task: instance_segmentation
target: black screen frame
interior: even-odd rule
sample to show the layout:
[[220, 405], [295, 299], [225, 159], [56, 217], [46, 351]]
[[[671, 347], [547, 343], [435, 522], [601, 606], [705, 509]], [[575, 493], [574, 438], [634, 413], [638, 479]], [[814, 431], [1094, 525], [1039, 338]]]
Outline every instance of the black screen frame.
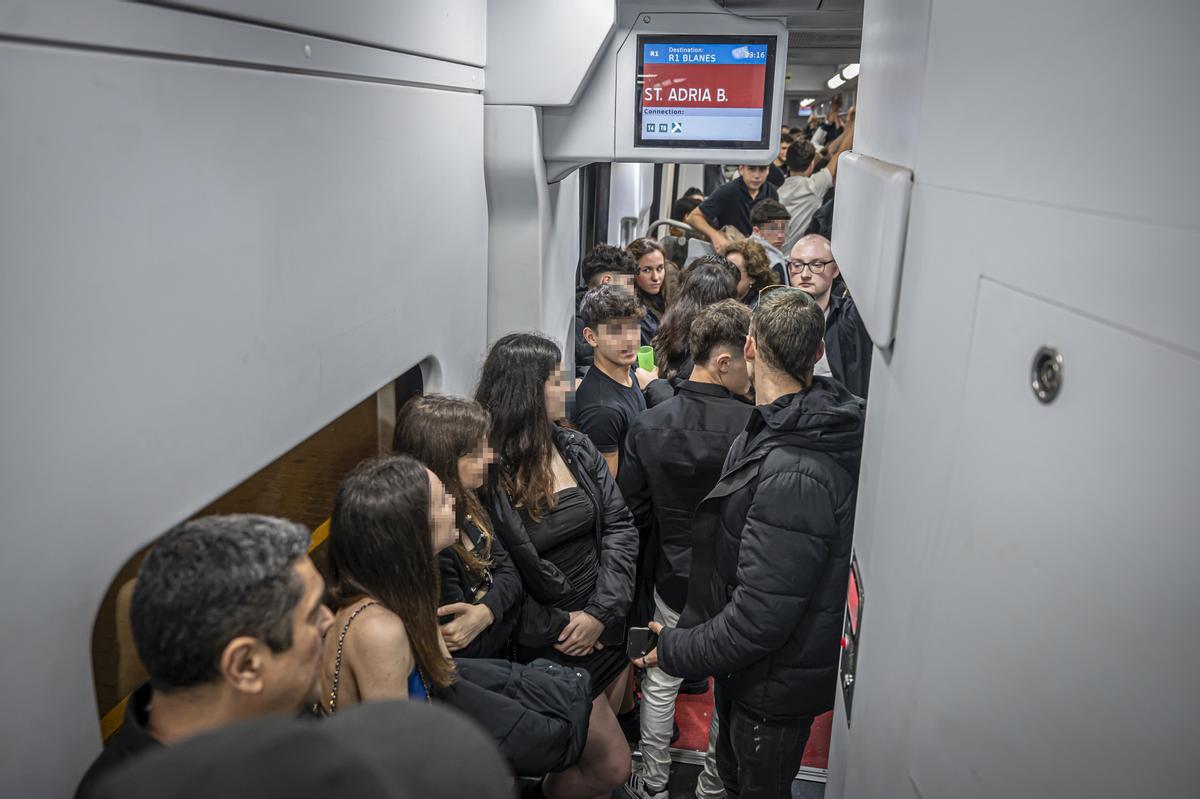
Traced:
[[[694, 34], [638, 34], [636, 38], [636, 52], [634, 134], [634, 148], [702, 149], [764, 150], [770, 147], [774, 101], [775, 60], [777, 55], [778, 37], [774, 35], [732, 34], [710, 35], [698, 33]], [[762, 127], [759, 140], [712, 140], [708, 139], [652, 140], [643, 139], [642, 130], [644, 56], [645, 44], [761, 44], [767, 46], [767, 52], [764, 88]]]

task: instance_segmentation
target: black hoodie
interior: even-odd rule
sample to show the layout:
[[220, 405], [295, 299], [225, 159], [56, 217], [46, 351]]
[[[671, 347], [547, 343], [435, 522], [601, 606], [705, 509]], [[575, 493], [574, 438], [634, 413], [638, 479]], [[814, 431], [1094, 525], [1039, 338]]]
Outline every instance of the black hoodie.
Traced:
[[669, 674], [689, 679], [713, 674], [724, 692], [746, 712], [764, 720], [781, 720], [819, 714], [833, 707], [843, 610], [846, 596], [865, 405], [836, 381], [817, 376], [810, 388], [755, 409], [745, 431], [733, 443], [719, 482], [700, 505], [693, 522], [693, 556], [687, 604], [678, 629], [664, 631], [659, 644], [660, 666]]

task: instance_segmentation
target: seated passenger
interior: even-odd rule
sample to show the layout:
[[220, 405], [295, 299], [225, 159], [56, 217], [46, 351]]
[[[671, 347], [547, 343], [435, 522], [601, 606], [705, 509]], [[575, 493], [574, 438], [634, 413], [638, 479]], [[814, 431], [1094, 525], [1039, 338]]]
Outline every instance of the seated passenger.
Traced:
[[637, 264], [638, 270], [635, 280], [636, 295], [645, 310], [640, 326], [640, 343], [644, 346], [650, 345], [657, 332], [661, 319], [670, 303], [677, 280], [677, 274], [671, 274], [663, 249], [657, 242], [650, 238], [639, 238], [626, 248]]
[[[318, 725], [306, 720], [267, 718], [244, 722], [150, 754], [107, 774], [95, 791], [99, 799], [328, 799], [337, 795], [357, 799], [395, 799], [399, 797], [469, 797], [473, 799], [512, 799], [512, 776], [494, 742], [474, 722], [443, 708], [400, 702], [379, 702], [355, 707]], [[464, 752], [470, 760], [470, 768], [461, 768]]]
[[758, 404], [726, 459], [721, 479], [697, 509], [692, 526], [693, 552], [686, 605], [678, 628], [649, 625], [660, 632], [658, 647], [638, 663], [680, 677], [715, 675], [719, 731], [716, 759], [728, 796], [790, 797], [814, 717], [833, 708], [863, 431], [864, 403], [836, 381], [812, 375], [823, 346], [823, 314], [810, 296], [793, 288], [781, 287], [765, 292], [754, 312], [745, 348]]
[[651, 381], [645, 389], [647, 406], [651, 406], [673, 395], [676, 382], [690, 377], [692, 363], [688, 349], [688, 337], [693, 320], [701, 308], [724, 299], [735, 299], [740, 273], [735, 266], [721, 256], [706, 256], [696, 260], [684, 271], [678, 295], [664, 319], [655, 343], [655, 362], [659, 379]]
[[831, 251], [830, 242], [822, 236], [810, 235], [799, 240], [792, 249], [788, 267], [792, 286], [802, 289], [812, 297], [825, 315], [826, 322], [823, 354], [814, 367], [814, 374], [834, 377], [840, 381], [854, 394], [865, 399], [868, 391], [873, 345], [852, 298], [842, 282], [838, 281], [840, 271]]
[[[696, 362], [690, 379], [682, 382], [676, 395], [636, 418], [627, 437], [618, 483], [631, 511], [642, 542], [638, 570], [639, 596], [649, 596], [653, 606], [653, 620], [667, 628], [676, 626], [686, 598], [692, 551], [691, 520], [699, 503], [717, 483], [730, 445], [745, 427], [754, 406], [737, 398], [750, 392], [750, 380], [743, 352], [751, 314], [745, 304], [725, 299], [699, 311], [691, 328], [688, 346]], [[642, 799], [666, 799], [671, 759], [669, 749], [676, 699], [683, 681], [651, 666], [642, 680], [641, 731], [642, 768], [630, 780], [629, 789]], [[714, 714], [704, 768], [697, 785], [696, 797], [716, 799], [724, 794], [714, 761], [717, 727]]]
[[778, 191], [778, 199], [786, 208], [790, 215], [785, 246], [790, 249], [804, 233], [816, 211], [825, 203], [827, 194], [836, 181], [838, 163], [841, 153], [852, 148], [854, 135], [854, 113], [852, 108], [849, 122], [836, 144], [831, 147], [827, 166], [816, 165], [817, 153], [813, 144], [805, 142], [797, 143], [789, 149], [788, 158], [789, 176]]
[[751, 308], [756, 304], [760, 291], [765, 287], [780, 283], [777, 275], [772, 271], [764, 249], [753, 240], [734, 241], [726, 248], [725, 257], [739, 269], [739, 280], [736, 299]]
[[779, 284], [787, 285], [786, 256], [784, 248], [790, 215], [785, 207], [776, 200], [765, 199], [755, 204], [751, 212], [751, 219], [753, 226], [753, 233], [750, 239], [763, 247], [771, 267], [777, 274]]
[[439, 597], [435, 556], [459, 539], [454, 524], [455, 500], [431, 471], [410, 456], [402, 455], [362, 463], [343, 480], [335, 499], [328, 541], [330, 577], [329, 595], [336, 609], [332, 633], [325, 638], [321, 670], [321, 710], [327, 715], [359, 702], [387, 699], [429, 700], [433, 687], [445, 688], [452, 682], [454, 665], [438, 628], [435, 612]]
[[768, 167], [760, 165], [742, 165], [738, 167], [739, 177], [720, 186], [684, 219], [708, 239], [718, 253], [723, 252], [730, 240], [718, 229], [730, 224], [748, 238], [751, 234], [750, 210], [757, 201], [764, 198], [780, 199], [776, 188], [767, 181]]
[[573, 423], [587, 436], [603, 456], [612, 475], [616, 474], [621, 446], [630, 423], [646, 406], [641, 387], [633, 370], [639, 345], [640, 319], [644, 311], [634, 298], [611, 286], [601, 286], [588, 292], [580, 305], [580, 313], [585, 325], [583, 334], [594, 351], [594, 365], [584, 377], [576, 392]]
[[[604, 244], [595, 246], [582, 261], [581, 272], [587, 290], [611, 283], [627, 291], [632, 295], [634, 291], [634, 282], [639, 268], [633, 258], [624, 249]], [[576, 317], [574, 346], [575, 352], [575, 377], [582, 377], [591, 366], [594, 358], [591, 345], [587, 342], [583, 334], [583, 320], [577, 313]], [[583, 293], [577, 298], [581, 303]]]
[[602, 796], [624, 784], [630, 771], [630, 751], [614, 715], [623, 695], [628, 666], [623, 649], [625, 620], [632, 598], [637, 539], [632, 520], [603, 458], [585, 435], [556, 426], [553, 421], [562, 417], [570, 387], [557, 344], [537, 334], [517, 333], [504, 336], [492, 346], [483, 366], [475, 398], [492, 416], [490, 439], [498, 454], [500, 469], [490, 492], [492, 519], [521, 575], [527, 593], [516, 640], [517, 659], [525, 663], [539, 657], [588, 670], [592, 677], [593, 704], [584, 756], [577, 767], [547, 777], [543, 789], [546, 796], [560, 799]]
[[315, 701], [322, 639], [333, 618], [323, 604], [324, 582], [307, 555], [310, 534], [303, 526], [281, 519], [250, 515], [211, 516], [186, 522], [165, 533], [152, 547], [138, 571], [130, 609], [132, 630], [137, 650], [150, 679], [129, 698], [124, 723], [86, 773], [75, 796], [91, 796], [98, 777], [107, 770], [146, 751], [171, 745], [247, 718], [270, 714], [293, 715]]
[[416, 396], [405, 404], [398, 416], [394, 440], [395, 453], [409, 455], [425, 464], [442, 482], [454, 500], [457, 540], [437, 555], [441, 579], [439, 616], [443, 619], [440, 630], [450, 652], [459, 657], [507, 658], [507, 645], [518, 620], [523, 594], [520, 578], [501, 542], [494, 536], [491, 521], [475, 492], [483, 486], [494, 455], [486, 437], [491, 422], [486, 411], [472, 400], [435, 395]]

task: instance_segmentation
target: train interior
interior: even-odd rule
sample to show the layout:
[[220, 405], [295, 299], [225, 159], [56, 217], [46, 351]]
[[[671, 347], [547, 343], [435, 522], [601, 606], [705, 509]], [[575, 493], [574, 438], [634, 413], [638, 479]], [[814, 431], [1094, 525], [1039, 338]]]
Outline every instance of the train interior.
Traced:
[[[1173, 84], [1200, 76], [1200, 9], [1191, 3], [880, 0], [458, 0], [328, 3], [263, 0], [0, 0], [0, 250], [3, 254], [4, 554], [0, 564], [4, 672], [13, 680], [0, 759], [6, 784], [30, 795], [67, 795], [123, 716], [125, 698], [145, 678], [128, 635], [129, 585], [150, 543], [180, 520], [224, 511], [288, 517], [313, 529], [311, 552], [319, 568], [334, 490], [354, 463], [390, 451], [395, 412], [412, 395], [431, 391], [469, 396], [487, 346], [511, 330], [542, 330], [571, 352], [580, 259], [592, 246], [689, 229], [672, 209], [687, 187], [710, 193], [741, 165], [775, 158], [782, 128], [855, 107], [857, 136], [840, 169], [832, 248], [876, 346], [855, 532], [855, 598], [835, 709], [817, 720], [793, 797], [1186, 796], [1195, 790], [1200, 713], [1197, 584], [1199, 328], [1192, 298], [1200, 288], [1200, 162], [1185, 134], [1200, 126], [1200, 112]], [[706, 128], [717, 116], [651, 121], [637, 95], [652, 43], [709, 37], [762, 43], [766, 85], [749, 138], [733, 146]], [[707, 742], [712, 693], [680, 695], [672, 796], [690, 796]]]

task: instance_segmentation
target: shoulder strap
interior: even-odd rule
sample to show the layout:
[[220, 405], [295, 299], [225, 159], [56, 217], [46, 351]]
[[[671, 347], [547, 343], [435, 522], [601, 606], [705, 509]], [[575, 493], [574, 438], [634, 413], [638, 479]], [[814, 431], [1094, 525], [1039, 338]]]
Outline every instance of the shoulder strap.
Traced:
[[344, 642], [351, 624], [360, 613], [367, 608], [379, 604], [374, 601], [369, 601], [361, 606], [352, 613], [346, 622], [339, 636], [335, 662], [335, 667], [332, 682], [328, 714], [332, 715], [336, 710], [337, 695], [340, 679], [340, 672], [343, 654]]

